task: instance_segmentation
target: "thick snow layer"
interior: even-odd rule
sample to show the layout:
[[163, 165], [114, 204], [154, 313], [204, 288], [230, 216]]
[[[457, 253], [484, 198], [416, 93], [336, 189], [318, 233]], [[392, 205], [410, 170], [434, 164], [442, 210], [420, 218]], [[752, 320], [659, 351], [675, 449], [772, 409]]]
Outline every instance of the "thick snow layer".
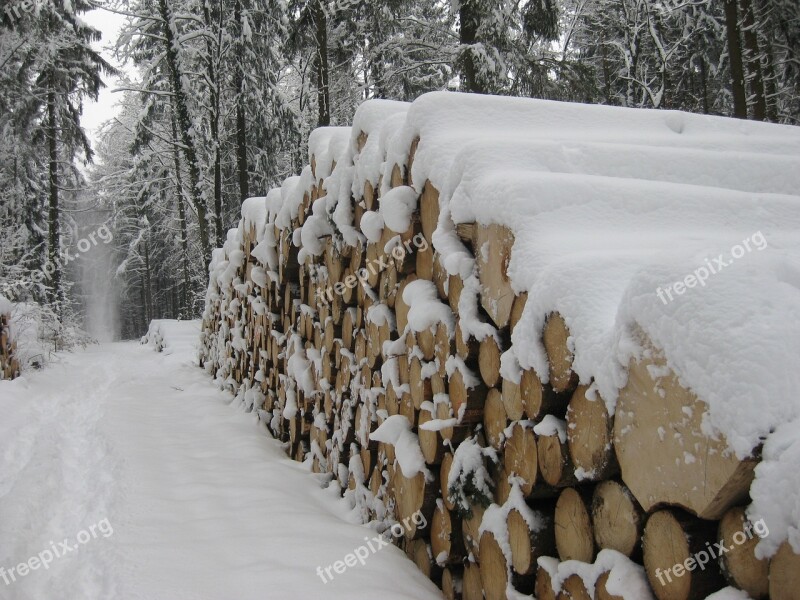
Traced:
[[496, 137], [499, 132], [522, 132], [529, 137], [582, 141], [595, 140], [618, 143], [643, 143], [659, 146], [692, 147], [713, 150], [737, 150], [771, 154], [789, 154], [797, 156], [800, 151], [800, 135], [790, 127], [671, 111], [631, 109], [617, 107], [444, 92], [433, 92], [419, 97], [410, 107], [405, 125], [399, 134], [394, 137], [388, 151], [387, 170], [394, 164], [406, 165], [411, 142], [418, 136], [420, 140], [412, 170], [413, 181], [421, 183], [428, 179], [438, 188], [445, 181], [454, 157], [466, 141]]
[[351, 131], [351, 127], [324, 127], [315, 129], [309, 136], [309, 163], [314, 159], [316, 180], [323, 180], [330, 175], [333, 167], [333, 162], [337, 160], [338, 156], [346, 152], [349, 148]]
[[800, 473], [798, 467], [800, 463], [800, 418], [788, 419], [768, 439], [763, 448], [762, 462], [756, 467], [756, 478], [750, 489], [752, 504], [748, 509], [748, 516], [753, 523], [763, 518], [770, 533], [760, 540], [757, 549], [758, 557], [768, 557], [773, 555], [782, 543], [788, 540], [795, 552], [800, 554]]
[[[321, 489], [305, 465], [290, 460], [254, 417], [232, 403], [229, 395], [216, 390], [194, 361], [195, 352], [173, 337], [177, 330], [162, 322], [167, 347], [176, 349], [170, 357], [134, 343], [101, 345], [65, 356], [52, 367], [0, 385], [0, 565], [7, 570], [66, 539], [78, 549], [52, 562], [47, 572], [41, 568], [0, 587], [2, 598], [45, 599], [49, 598], [183, 600], [290, 598], [339, 598], [440, 599], [440, 592], [398, 548], [388, 544], [365, 558], [324, 584], [316, 569], [331, 567], [378, 535], [374, 530], [354, 523], [357, 517], [335, 489]], [[77, 540], [94, 525], [98, 535], [77, 546]]]
[[[384, 120], [377, 131], [371, 131], [364, 147], [358, 156], [355, 166], [354, 178], [352, 186], [353, 197], [358, 201], [363, 197], [365, 185], [368, 181], [372, 185], [373, 189], [377, 189], [380, 178], [385, 166], [386, 150], [390, 140], [400, 131], [405, 122], [407, 110], [392, 115]], [[369, 102], [362, 105], [362, 107], [369, 104]]]
[[644, 568], [633, 562], [626, 556], [614, 550], [603, 549], [598, 554], [594, 563], [590, 564], [574, 560], [559, 562], [555, 557], [538, 557], [538, 564], [549, 573], [554, 591], [558, 594], [565, 580], [575, 574], [579, 575], [588, 589], [593, 590], [597, 580], [603, 573], [610, 572], [606, 587], [609, 593], [621, 597], [625, 600], [653, 600], [654, 597], [648, 584]]

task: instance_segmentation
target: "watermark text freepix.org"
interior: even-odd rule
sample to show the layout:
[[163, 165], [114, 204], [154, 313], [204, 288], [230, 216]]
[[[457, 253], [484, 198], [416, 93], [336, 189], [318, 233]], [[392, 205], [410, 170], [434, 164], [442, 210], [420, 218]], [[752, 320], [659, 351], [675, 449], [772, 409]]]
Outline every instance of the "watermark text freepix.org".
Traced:
[[48, 3], [48, 0], [20, 0], [6, 6], [3, 12], [7, 16], [9, 21], [12, 25], [17, 21], [21, 20], [24, 14], [32, 12], [37, 9]]
[[386, 255], [382, 255], [374, 260], [367, 261], [366, 265], [355, 273], [347, 276], [344, 280], [326, 288], [319, 287], [316, 292], [316, 296], [321, 303], [327, 304], [333, 301], [334, 294], [340, 296], [344, 294], [346, 289], [355, 289], [359, 283], [366, 287], [370, 277], [379, 274], [389, 267], [388, 261], [389, 257], [402, 262], [407, 254], [411, 254], [415, 249], [424, 252], [430, 247], [423, 233], [418, 233], [413, 238], [402, 243], [398, 241]]
[[688, 572], [694, 571], [698, 566], [702, 572], [711, 560], [715, 560], [751, 539], [756, 535], [760, 538], [769, 536], [769, 530], [763, 518], [752, 523], [748, 521], [744, 522], [743, 531], [738, 531], [732, 535], [732, 545], [728, 547], [723, 539], [716, 543], [706, 542], [706, 550], [701, 550], [686, 559], [683, 563], [679, 563], [663, 571], [659, 568], [656, 569], [655, 574], [660, 584], [664, 586], [672, 582], [672, 577], [679, 578]]
[[49, 260], [41, 269], [33, 271], [28, 279], [19, 280], [11, 284], [4, 285], [2, 291], [4, 295], [11, 296], [16, 288], [22, 287], [29, 290], [35, 284], [39, 284], [46, 280], [50, 280], [53, 275], [59, 266], [65, 266], [79, 258], [83, 254], [87, 253], [101, 241], [105, 244], [110, 243], [113, 239], [113, 234], [106, 224], [104, 224], [96, 230], [80, 240], [76, 243], [77, 253], [73, 254], [67, 249], [62, 250], [58, 259], [56, 262]]
[[101, 534], [105, 539], [113, 535], [114, 531], [108, 519], [106, 518], [90, 526], [85, 530], [80, 531], [76, 536], [77, 544], [66, 538], [60, 542], [50, 542], [50, 547], [43, 550], [36, 555], [31, 557], [26, 561], [8, 569], [0, 566], [0, 577], [7, 586], [17, 581], [17, 578], [21, 578], [42, 567], [48, 571], [52, 562], [57, 558], [61, 558], [78, 550], [80, 545], [84, 545]]
[[767, 248], [767, 240], [761, 231], [758, 231], [738, 244], [734, 245], [730, 252], [731, 260], [726, 260], [724, 253], [710, 260], [706, 257], [705, 264], [700, 266], [682, 280], [668, 285], [663, 289], [659, 286], [655, 292], [664, 305], [674, 300], [673, 294], [682, 295], [689, 289], [698, 286], [705, 287], [706, 283], [710, 276], [718, 273], [724, 268], [731, 265], [735, 259], [742, 258], [746, 252], [752, 252], [754, 248], [759, 251]]
[[[366, 545], [359, 546], [353, 552], [346, 555], [343, 560], [339, 560], [324, 568], [320, 566], [317, 567], [316, 573], [326, 584], [334, 578], [333, 570], [336, 574], [342, 574], [350, 567], [354, 567], [359, 563], [363, 566], [369, 556], [376, 553], [382, 548], [390, 545], [391, 541], [382, 534], [371, 538], [365, 536]], [[428, 526], [427, 520], [421, 512], [417, 511], [411, 517], [407, 517], [402, 523], [394, 523], [388, 530], [394, 538], [401, 538], [411, 527], [411, 523], [422, 529]]]

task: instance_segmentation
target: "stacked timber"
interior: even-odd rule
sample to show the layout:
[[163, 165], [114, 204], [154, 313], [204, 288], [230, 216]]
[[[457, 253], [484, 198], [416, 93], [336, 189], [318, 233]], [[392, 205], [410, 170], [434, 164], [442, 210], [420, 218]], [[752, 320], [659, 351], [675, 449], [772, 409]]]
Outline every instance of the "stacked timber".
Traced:
[[[370, 101], [359, 108], [353, 128], [322, 128], [309, 140], [309, 166], [264, 197], [246, 201], [241, 222], [214, 256], [203, 326], [201, 359], [211, 374], [260, 416], [293, 459], [308, 462], [312, 471], [326, 474], [367, 521], [403, 525], [402, 549], [451, 598], [505, 599], [514, 591], [542, 599], [619, 598], [700, 599], [729, 586], [756, 598], [795, 598], [798, 558], [787, 541], [770, 561], [756, 552], [765, 524], [746, 511], [759, 452], [732, 452], [724, 435], [710, 432], [705, 421], [710, 405], [687, 386], [647, 331], [632, 326], [630, 339], [640, 349], [614, 368], [623, 375], [612, 399], [601, 373], [586, 370], [580, 328], [591, 329], [568, 304], [558, 311], [513, 278], [520, 261], [532, 260], [524, 228], [458, 207], [452, 181], [476, 174], [439, 142], [436, 127], [425, 128], [425, 112], [397, 103]], [[542, 149], [527, 140], [505, 167], [533, 168], [519, 157]], [[524, 123], [528, 103], [510, 118], [509, 128]], [[474, 124], [468, 110], [450, 117]], [[724, 146], [740, 142], [734, 129]], [[514, 149], [521, 140], [501, 141], [496, 142]], [[589, 120], [612, 114], [590, 110]], [[613, 311], [597, 311], [613, 325]], [[545, 162], [554, 156], [543, 142]], [[659, 154], [649, 147], [634, 154]], [[712, 551], [721, 542], [729, 551]]]
[[0, 314], [0, 379], [15, 379], [20, 373], [20, 366], [16, 354], [16, 342], [12, 339], [11, 330], [11, 319], [10, 314]]

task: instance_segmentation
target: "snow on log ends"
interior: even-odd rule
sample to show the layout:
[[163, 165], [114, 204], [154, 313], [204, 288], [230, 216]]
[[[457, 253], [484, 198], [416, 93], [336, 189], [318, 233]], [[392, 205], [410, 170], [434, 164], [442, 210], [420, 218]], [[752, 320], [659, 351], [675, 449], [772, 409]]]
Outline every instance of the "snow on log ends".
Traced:
[[[245, 201], [240, 225], [212, 257], [202, 336], [202, 360], [220, 383], [242, 396], [258, 385], [266, 398], [259, 410], [275, 435], [288, 442], [290, 455], [330, 471], [364, 518], [391, 522], [394, 493], [409, 507], [434, 510], [437, 487], [431, 476], [482, 423], [485, 396], [491, 389], [518, 390], [512, 413], [532, 422], [533, 434], [575, 439], [562, 429], [571, 395], [581, 386], [581, 400], [605, 402], [623, 480], [645, 511], [663, 502], [708, 519], [717, 519], [751, 495], [750, 519], [765, 518], [771, 534], [759, 543], [759, 556], [772, 556], [786, 541], [800, 554], [800, 478], [790, 467], [800, 450], [800, 217], [800, 128], [692, 114], [436, 92], [408, 104], [373, 99], [359, 107], [352, 128], [323, 128], [312, 132], [308, 149], [311, 166], [262, 198]], [[566, 572], [593, 586], [601, 573], [608, 591], [643, 578], [635, 564], [625, 565], [598, 551], [603, 570], [590, 566], [551, 572], [561, 586]], [[419, 197], [435, 207], [430, 245], [397, 259], [385, 250], [394, 236], [407, 241], [427, 228]], [[478, 538], [488, 532], [507, 560], [511, 551], [499, 516], [489, 529], [462, 523], [465, 547], [478, 551]], [[437, 462], [426, 464], [415, 447], [422, 403], [428, 419], [444, 423], [427, 455]], [[514, 488], [500, 460], [493, 472], [495, 506], [505, 506]], [[502, 353], [498, 366], [477, 365], [478, 346], [490, 334]], [[677, 461], [677, 480], [658, 476], [660, 461]], [[531, 503], [538, 502], [536, 481], [524, 482]], [[431, 569], [451, 569], [462, 571], [438, 556]], [[711, 466], [715, 475], [696, 483], [695, 474]], [[395, 328], [370, 315], [395, 314]], [[595, 470], [611, 478], [616, 463]], [[560, 327], [545, 340], [548, 321]], [[302, 356], [304, 376], [293, 375]], [[357, 457], [359, 477], [348, 475]], [[581, 480], [595, 472], [581, 466]], [[564, 469], [575, 468], [566, 452]], [[404, 485], [393, 486], [398, 471]]]

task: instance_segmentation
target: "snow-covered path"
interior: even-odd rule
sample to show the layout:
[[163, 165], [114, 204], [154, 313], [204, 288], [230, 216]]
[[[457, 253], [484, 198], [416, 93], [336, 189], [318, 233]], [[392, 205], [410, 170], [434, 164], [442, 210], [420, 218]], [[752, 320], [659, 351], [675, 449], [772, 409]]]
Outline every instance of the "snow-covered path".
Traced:
[[[376, 534], [369, 529], [347, 522], [347, 508], [319, 485], [303, 466], [290, 460], [251, 416], [230, 405], [230, 397], [216, 390], [203, 371], [194, 366], [184, 351], [168, 356], [131, 342], [91, 347], [64, 357], [61, 363], [13, 382], [0, 382], [0, 568], [0, 600], [218, 600], [336, 598], [441, 598], [439, 592], [396, 547], [386, 546], [325, 584], [315, 571], [341, 560]], [[59, 550], [63, 539], [76, 549], [23, 576], [16, 565]]]

